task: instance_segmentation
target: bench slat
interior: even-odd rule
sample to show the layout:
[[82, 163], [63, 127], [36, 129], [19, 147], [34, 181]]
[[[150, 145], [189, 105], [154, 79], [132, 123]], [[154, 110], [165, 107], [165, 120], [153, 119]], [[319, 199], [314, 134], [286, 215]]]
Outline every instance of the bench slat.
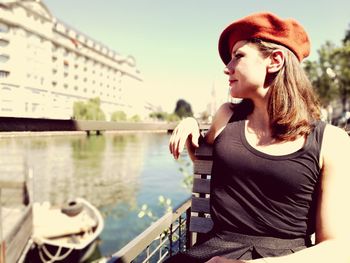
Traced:
[[203, 233], [207, 233], [211, 230], [213, 226], [213, 222], [211, 218], [201, 217], [191, 217], [190, 226], [190, 231], [192, 232]]
[[209, 194], [210, 192], [210, 181], [209, 179], [195, 178], [194, 177], [193, 184], [193, 188], [192, 192], [196, 193], [200, 193]]
[[210, 213], [210, 202], [209, 198], [193, 197], [192, 198], [192, 204], [191, 211], [193, 212], [206, 213]]
[[207, 143], [204, 143], [200, 144], [200, 147], [196, 148], [195, 152], [195, 156], [200, 159], [207, 158], [212, 158], [213, 152], [213, 150], [212, 145], [206, 144]]
[[210, 175], [212, 170], [213, 161], [211, 160], [199, 160], [199, 159], [194, 161], [194, 173], [197, 174], [203, 174]]

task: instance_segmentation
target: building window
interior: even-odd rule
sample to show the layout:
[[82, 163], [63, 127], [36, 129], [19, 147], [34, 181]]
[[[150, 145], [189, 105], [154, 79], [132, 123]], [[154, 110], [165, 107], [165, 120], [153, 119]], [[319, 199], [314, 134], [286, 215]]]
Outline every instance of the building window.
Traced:
[[5, 39], [0, 39], [0, 47], [4, 47], [8, 45], [9, 43], [9, 41]]
[[32, 103], [32, 112], [35, 112], [37, 109], [39, 105], [38, 103]]
[[5, 33], [9, 31], [9, 26], [7, 24], [1, 23], [0, 24], [0, 32], [5, 32]]
[[8, 61], [9, 59], [9, 55], [5, 54], [1, 54], [0, 57], [0, 64], [2, 62], [3, 63]]
[[0, 78], [5, 78], [9, 76], [10, 74], [10, 72], [5, 70], [0, 70]]

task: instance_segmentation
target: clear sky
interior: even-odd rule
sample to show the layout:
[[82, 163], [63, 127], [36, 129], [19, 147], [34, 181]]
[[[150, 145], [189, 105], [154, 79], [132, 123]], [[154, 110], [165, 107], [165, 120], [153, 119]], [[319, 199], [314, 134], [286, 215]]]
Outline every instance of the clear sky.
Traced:
[[222, 30], [234, 20], [258, 11], [271, 11], [284, 18], [292, 17], [298, 20], [309, 33], [312, 43], [312, 47], [310, 59], [315, 60], [320, 46], [329, 40], [339, 45], [350, 23], [350, 0], [344, 0], [239, 0], [178, 0], [174, 1], [166, 0], [43, 0], [54, 16], [76, 29], [123, 55], [133, 55], [142, 74], [147, 101], [160, 106], [167, 112], [173, 112], [177, 99], [182, 98], [189, 102], [196, 113], [205, 110], [214, 86], [217, 96], [225, 98], [228, 91], [228, 83], [223, 73], [224, 66], [218, 56], [217, 45], [218, 38]]

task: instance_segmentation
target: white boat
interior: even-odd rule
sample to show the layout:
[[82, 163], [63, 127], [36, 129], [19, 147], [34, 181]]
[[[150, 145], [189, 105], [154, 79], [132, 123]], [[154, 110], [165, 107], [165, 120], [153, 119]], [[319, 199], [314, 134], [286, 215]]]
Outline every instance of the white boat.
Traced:
[[96, 241], [103, 229], [104, 225], [103, 219], [100, 213], [94, 206], [84, 199], [78, 198], [59, 208], [52, 207], [48, 204], [33, 204], [33, 234], [32, 238], [33, 244], [32, 248], [27, 255], [26, 262], [82, 262], [90, 257], [96, 246]]

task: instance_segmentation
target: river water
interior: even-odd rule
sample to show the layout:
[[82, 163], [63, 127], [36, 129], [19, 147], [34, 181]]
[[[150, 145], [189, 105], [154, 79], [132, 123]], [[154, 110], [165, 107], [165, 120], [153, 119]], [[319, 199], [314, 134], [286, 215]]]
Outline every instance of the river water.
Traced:
[[[81, 134], [34, 136], [17, 136], [0, 139], [0, 156], [21, 161], [33, 170], [32, 187], [34, 201], [41, 202], [48, 201], [55, 205], [59, 205], [74, 197], [81, 197], [85, 198], [97, 207], [104, 217], [105, 227], [100, 237], [99, 248], [101, 255], [107, 256], [118, 250], [129, 241], [143, 231], [156, 218], [164, 214], [165, 208], [158, 202], [159, 195], [172, 200], [171, 206], [175, 207], [190, 196], [190, 190], [184, 186], [185, 173], [191, 173], [192, 166], [186, 153], [176, 162], [169, 153], [168, 147], [169, 133], [160, 133], [139, 132], [135, 133], [106, 133], [101, 136], [88, 136]], [[138, 215], [143, 204], [148, 204], [149, 209], [153, 214], [153, 218], [146, 216], [140, 219]], [[0, 166], [5, 167], [4, 159], [0, 157]]]

